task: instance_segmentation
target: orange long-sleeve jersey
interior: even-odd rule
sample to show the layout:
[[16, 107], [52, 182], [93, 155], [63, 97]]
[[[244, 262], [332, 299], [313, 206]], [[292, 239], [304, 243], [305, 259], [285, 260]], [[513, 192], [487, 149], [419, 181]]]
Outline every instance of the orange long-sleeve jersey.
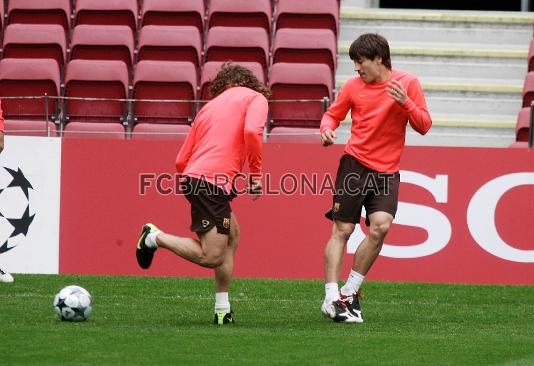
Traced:
[[[262, 168], [262, 153], [263, 147], [262, 136], [268, 112], [268, 101], [262, 94], [245, 87], [231, 87], [206, 104], [197, 115], [190, 131], [176, 159], [176, 168], [179, 173], [196, 178], [204, 177], [208, 182], [221, 186], [229, 193], [231, 187], [231, 183], [235, 176], [242, 171], [245, 161], [248, 160], [250, 173], [255, 174], [261, 174]], [[222, 176], [227, 178], [227, 183], [223, 184]]]
[[[415, 76], [402, 71], [393, 69], [390, 79], [378, 84], [366, 84], [358, 77], [354, 77], [345, 83], [336, 99], [323, 116], [320, 129], [322, 133], [328, 127], [335, 130], [346, 116], [350, 108], [352, 121], [351, 136], [345, 148], [345, 152], [353, 156], [366, 166], [378, 172], [395, 172], [399, 170], [400, 159], [405, 142], [406, 128], [408, 121], [413, 129], [424, 135], [430, 128], [432, 124], [422, 89], [419, 82]], [[407, 92], [407, 98], [402, 106], [389, 96], [387, 90], [388, 84], [391, 79], [399, 80]]]

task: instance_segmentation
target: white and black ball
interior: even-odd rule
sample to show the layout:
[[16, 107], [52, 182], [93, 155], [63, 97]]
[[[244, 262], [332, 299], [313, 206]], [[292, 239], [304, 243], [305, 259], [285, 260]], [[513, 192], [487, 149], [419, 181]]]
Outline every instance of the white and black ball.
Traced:
[[92, 311], [92, 298], [89, 292], [80, 286], [73, 285], [69, 285], [60, 290], [55, 296], [53, 303], [54, 309], [60, 319], [64, 321], [76, 321], [74, 322], [84, 321], [88, 319]]

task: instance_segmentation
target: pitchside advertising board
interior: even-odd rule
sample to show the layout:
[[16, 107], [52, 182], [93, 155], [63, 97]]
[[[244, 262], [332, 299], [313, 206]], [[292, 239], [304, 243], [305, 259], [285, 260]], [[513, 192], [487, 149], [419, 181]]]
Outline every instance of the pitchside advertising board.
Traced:
[[[0, 266], [16, 273], [61, 273], [134, 275], [211, 276], [213, 271], [192, 265], [168, 252], [159, 251], [149, 271], [138, 269], [135, 258], [135, 246], [141, 226], [146, 222], [154, 222], [164, 231], [182, 236], [189, 235], [190, 214], [188, 202], [180, 195], [173, 177], [174, 161], [181, 143], [169, 141], [144, 141], [82, 140], [7, 136], [5, 151], [0, 156]], [[525, 149], [496, 149], [407, 147], [402, 159], [399, 210], [380, 256], [367, 278], [376, 280], [475, 283], [534, 284], [534, 224], [534, 153]], [[231, 204], [241, 226], [241, 241], [236, 260], [235, 275], [240, 277], [295, 278], [323, 278], [322, 261], [324, 246], [331, 232], [331, 224], [323, 215], [333, 205], [329, 184], [333, 182], [343, 147], [288, 144], [266, 144], [264, 150], [264, 171], [269, 174], [265, 195], [259, 201], [252, 201], [250, 196], [237, 197]], [[363, 211], [361, 223], [349, 240], [343, 273], [348, 273], [352, 256], [368, 229], [365, 225]]]
[[[367, 278], [375, 280], [521, 284], [534, 284], [534, 226], [531, 222], [534, 215], [534, 154], [526, 149], [501, 149], [406, 147], [402, 161], [400, 200], [398, 214], [380, 256]], [[190, 264], [168, 252], [158, 252], [150, 269], [146, 272], [138, 268], [135, 259], [135, 243], [144, 222], [153, 222], [164, 231], [182, 236], [189, 235], [190, 215], [189, 203], [175, 190], [174, 161], [181, 144], [175, 142], [63, 140], [62, 187], [71, 187], [62, 191], [60, 273], [211, 276], [213, 272]], [[259, 201], [252, 201], [250, 196], [237, 197], [231, 204], [241, 226], [241, 241], [236, 260], [235, 275], [239, 277], [294, 278], [323, 278], [323, 247], [330, 234], [332, 225], [323, 215], [332, 205], [332, 194], [327, 188], [318, 193], [308, 189], [300, 192], [301, 177], [317, 177], [317, 186], [328, 185], [328, 176], [333, 180], [344, 146], [324, 147], [304, 144], [266, 144], [264, 148], [264, 171], [269, 174], [268, 192]], [[349, 242], [343, 273], [348, 273], [353, 252], [367, 231], [363, 218]]]
[[24, 137], [17, 137], [5, 136], [5, 149], [0, 155], [0, 267], [11, 272], [20, 273], [46, 273], [51, 274], [58, 273], [59, 243], [60, 170], [61, 158], [61, 140], [54, 138]]

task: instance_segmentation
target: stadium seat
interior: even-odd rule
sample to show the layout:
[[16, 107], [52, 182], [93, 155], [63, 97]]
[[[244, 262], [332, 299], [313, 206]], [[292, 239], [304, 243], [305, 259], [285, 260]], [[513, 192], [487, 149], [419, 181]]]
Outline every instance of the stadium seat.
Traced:
[[276, 24], [277, 30], [283, 28], [307, 28], [311, 29], [320, 28], [331, 29], [336, 35], [338, 34], [339, 12], [339, 6], [336, 0], [278, 0], [277, 9], [277, 15]]
[[50, 58], [55, 59], [61, 68], [66, 60], [66, 43], [65, 30], [60, 25], [54, 24], [11, 24], [6, 27], [4, 34], [3, 47], [3, 58]]
[[323, 63], [329, 66], [334, 74], [336, 67], [336, 38], [334, 33], [327, 29], [296, 29], [284, 28], [278, 30], [275, 35], [273, 46], [273, 63], [281, 62], [298, 63]]
[[523, 102], [522, 107], [530, 107], [531, 104], [534, 99], [534, 71], [532, 72], [528, 72], [525, 78], [522, 93], [522, 98]]
[[137, 19], [138, 9], [137, 0], [76, 0], [75, 5], [75, 24], [112, 25], [125, 25], [130, 27], [135, 33], [137, 26]]
[[84, 138], [89, 138], [93, 139], [97, 138], [110, 139], [125, 139], [125, 128], [121, 124], [115, 123], [82, 122], [71, 122], [65, 125], [63, 132], [63, 138], [75, 138], [79, 139]]
[[3, 29], [4, 23], [4, 16], [5, 12], [4, 5], [4, 1], [0, 1], [0, 29]]
[[530, 129], [531, 111], [531, 107], [523, 107], [519, 113], [518, 116], [515, 129], [516, 135], [516, 141], [527, 141], [528, 143]]
[[528, 142], [519, 142], [517, 141], [508, 146], [510, 147], [508, 148], [528, 148]]
[[136, 101], [134, 107], [135, 122], [166, 123], [191, 123], [194, 117], [197, 81], [195, 66], [191, 62], [157, 61], [146, 60], [138, 62], [135, 69], [133, 87], [133, 99], [146, 99], [185, 100], [189, 102], [156, 102]]
[[202, 46], [201, 35], [198, 29], [192, 26], [162, 26], [150, 25], [142, 28], [139, 33], [138, 52], [138, 60], [156, 60], [179, 61], [188, 61], [193, 63], [198, 68], [201, 63]]
[[272, 20], [272, 10], [270, 0], [258, 0], [254, 1], [248, 0], [211, 0], [208, 9], [208, 28], [216, 26], [226, 26], [257, 27], [261, 27], [270, 33]]
[[190, 129], [190, 125], [176, 124], [158, 124], [144, 123], [140, 123], [135, 125], [131, 136], [133, 140], [134, 139], [156, 139], [160, 140], [164, 139], [171, 140], [185, 140], [186, 137]]
[[[209, 87], [211, 82], [216, 76], [224, 62], [220, 61], [211, 61], [205, 63], [202, 68], [201, 76], [200, 81], [200, 98], [203, 100], [207, 100], [211, 99], [211, 95], [209, 93]], [[262, 65], [256, 62], [239, 62], [238, 64], [251, 70], [256, 77], [262, 82], [265, 82], [265, 78], [263, 70]]]
[[[65, 78], [65, 97], [86, 98], [125, 99], [128, 94], [128, 71], [125, 62], [113, 60], [73, 60], [68, 63]], [[68, 121], [113, 122], [126, 122], [127, 110], [127, 105], [126, 101], [106, 100], [86, 100], [66, 99], [65, 104], [65, 113]]]
[[[56, 61], [52, 59], [17, 59], [8, 58], [0, 60], [0, 98], [7, 97], [23, 96], [30, 97], [41, 97], [45, 95], [56, 97], [60, 95], [60, 72], [59, 67]], [[4, 118], [9, 119], [35, 119], [44, 120], [47, 113], [50, 121], [58, 115], [57, 100], [54, 98], [48, 101], [48, 109], [43, 99], [2, 99], [2, 106]]]
[[[4, 129], [6, 134], [14, 136], [44, 136], [57, 137], [57, 125], [49, 120], [46, 124], [44, 120], [4, 120]], [[51, 129], [49, 134], [47, 128]]]
[[[332, 95], [332, 91], [334, 87], [331, 75], [331, 71], [329, 67], [323, 64], [276, 63], [272, 65], [270, 72], [269, 83], [272, 92], [271, 105], [271, 120], [270, 127], [309, 127], [318, 128], [327, 103], [324, 98], [331, 100]], [[288, 102], [283, 100], [294, 100]], [[304, 101], [294, 101], [296, 100], [306, 100]]]
[[44, 1], [26, 0], [8, 0], [8, 23], [11, 24], [17, 23], [32, 24], [56, 24], [61, 25], [66, 31], [70, 28], [71, 0], [48, 0]]
[[321, 140], [319, 130], [318, 128], [308, 128], [276, 127], [269, 130], [268, 138], [267, 142], [272, 143], [311, 143], [318, 144]]
[[133, 65], [134, 42], [133, 32], [130, 27], [122, 25], [89, 25], [83, 24], [76, 26], [73, 30], [70, 46], [71, 50], [71, 59], [119, 60], [124, 62], [129, 66]]
[[268, 66], [269, 48], [269, 38], [266, 30], [258, 27], [214, 27], [209, 29], [207, 36], [206, 47], [206, 57], [205, 61], [226, 61], [231, 60], [237, 62], [247, 61], [260, 63], [265, 70]]
[[141, 11], [141, 22], [143, 27], [147, 25], [157, 25], [180, 26], [185, 25], [197, 27], [201, 33], [204, 29], [205, 4], [203, 0], [143, 0]]
[[533, 71], [534, 71], [534, 37], [533, 37], [530, 42], [530, 45], [528, 55], [528, 72]]

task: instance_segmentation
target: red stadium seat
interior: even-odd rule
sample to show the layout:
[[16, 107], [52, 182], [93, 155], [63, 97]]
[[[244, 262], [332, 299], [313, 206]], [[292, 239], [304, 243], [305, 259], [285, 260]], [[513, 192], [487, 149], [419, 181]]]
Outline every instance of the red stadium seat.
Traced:
[[139, 49], [138, 60], [156, 60], [179, 61], [189, 61], [199, 67], [201, 63], [202, 44], [200, 31], [195, 27], [191, 26], [145, 26], [140, 30], [138, 48]]
[[258, 0], [254, 1], [248, 0], [211, 0], [208, 10], [208, 28], [216, 26], [226, 26], [257, 27], [261, 27], [270, 33], [272, 20], [272, 10], [270, 0]]
[[65, 127], [63, 131], [63, 138], [75, 138], [79, 139], [84, 138], [89, 138], [93, 139], [97, 138], [110, 139], [125, 139], [125, 128], [121, 124], [115, 123], [106, 123], [84, 122], [70, 122]]
[[[60, 95], [60, 72], [59, 67], [56, 61], [52, 59], [17, 59], [7, 58], [0, 61], [0, 98], [18, 96], [42, 96], [46, 94], [49, 96], [56, 97]], [[44, 99], [3, 99], [2, 104], [3, 114], [6, 119], [35, 119], [44, 120], [47, 114], [51, 120], [58, 114], [57, 104], [57, 99], [50, 99], [47, 108]]]
[[272, 143], [313, 143], [318, 144], [321, 140], [318, 128], [277, 127], [271, 129], [269, 133], [267, 142]]
[[[56, 124], [50, 121], [49, 120], [46, 124], [44, 120], [4, 120], [4, 127], [5, 133], [9, 135], [24, 136], [44, 136], [57, 137], [57, 129]], [[51, 130], [49, 133], [47, 129]]]
[[145, 139], [143, 140], [152, 139], [156, 139], [160, 140], [164, 139], [169, 140], [185, 140], [186, 137], [190, 129], [190, 125], [172, 124], [158, 124], [144, 123], [140, 123], [135, 125], [132, 133], [132, 139]]
[[513, 143], [508, 147], [511, 148], [528, 148], [528, 142], [519, 142], [517, 141]]
[[336, 37], [334, 33], [327, 29], [297, 29], [283, 28], [276, 31], [273, 47], [273, 63], [281, 62], [300, 63], [323, 63], [329, 66], [334, 73], [336, 66]]
[[[124, 62], [113, 60], [73, 60], [68, 63], [65, 78], [65, 97], [72, 97], [122, 99], [126, 98], [128, 94], [128, 72], [126, 64]], [[65, 111], [68, 121], [113, 122], [124, 122], [127, 114], [127, 105], [125, 101], [107, 100], [83, 100], [67, 99], [65, 102]]]
[[516, 135], [516, 141], [524, 141], [528, 142], [530, 129], [531, 111], [531, 107], [522, 108], [518, 115], [515, 129]]
[[4, 13], [5, 15], [4, 2], [2, 1], [0, 1], [0, 29], [3, 29], [4, 21]]
[[237, 62], [259, 62], [265, 70], [268, 66], [269, 48], [269, 39], [266, 29], [255, 27], [214, 27], [209, 29], [207, 36], [206, 47], [206, 61], [226, 61], [231, 60]]
[[528, 55], [528, 72], [533, 71], [534, 71], [534, 36], [531, 40]]
[[[325, 110], [325, 102], [321, 100], [325, 97], [331, 99], [334, 86], [331, 75], [331, 71], [328, 66], [321, 64], [276, 63], [272, 65], [270, 73], [269, 82], [272, 94], [271, 103], [271, 127], [310, 127], [317, 128]], [[283, 100], [307, 100], [302, 102], [292, 101], [286, 102]]]
[[[211, 99], [211, 95], [209, 93], [209, 87], [211, 82], [216, 76], [224, 62], [218, 61], [211, 61], [205, 63], [202, 68], [201, 76], [200, 81], [200, 98], [203, 100], [207, 100]], [[256, 77], [257, 77], [260, 82], [265, 82], [265, 78], [263, 70], [262, 65], [256, 62], [239, 62], [238, 64], [251, 70]]]
[[522, 94], [523, 102], [522, 107], [530, 107], [531, 104], [534, 99], [534, 71], [532, 72], [528, 72], [525, 78], [524, 83]]
[[134, 99], [149, 99], [186, 100], [190, 102], [152, 102], [136, 101], [134, 107], [134, 113], [136, 122], [164, 123], [190, 123], [194, 120], [197, 79], [195, 66], [189, 62], [159, 61], [153, 61], [148, 60], [140, 61], [136, 66], [134, 77], [134, 86], [133, 95]]
[[318, 28], [323, 28], [332, 30], [336, 35], [338, 34], [339, 14], [339, 6], [336, 0], [278, 0], [276, 25], [277, 29], [286, 28], [307, 28], [311, 29]]
[[75, 27], [72, 34], [71, 45], [71, 59], [119, 60], [124, 62], [129, 66], [133, 65], [134, 42], [133, 32], [130, 27], [122, 25], [87, 25], [83, 24]]
[[66, 60], [66, 42], [65, 31], [60, 25], [52, 24], [10, 24], [5, 30], [3, 44], [3, 58], [50, 58], [55, 59], [61, 68]]
[[180, 26], [187, 25], [197, 27], [201, 33], [204, 29], [205, 4], [203, 0], [143, 0], [141, 11], [141, 20], [142, 26], [151, 25], [159, 25]]
[[11, 24], [17, 23], [32, 24], [56, 24], [61, 25], [66, 31], [70, 28], [71, 0], [48, 0], [44, 1], [26, 0], [8, 0], [8, 23]]
[[137, 25], [137, 19], [138, 9], [137, 0], [76, 0], [75, 13], [75, 24], [114, 25], [125, 25], [131, 27], [132, 31], [136, 31]]

